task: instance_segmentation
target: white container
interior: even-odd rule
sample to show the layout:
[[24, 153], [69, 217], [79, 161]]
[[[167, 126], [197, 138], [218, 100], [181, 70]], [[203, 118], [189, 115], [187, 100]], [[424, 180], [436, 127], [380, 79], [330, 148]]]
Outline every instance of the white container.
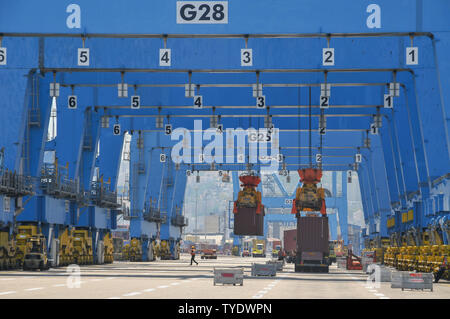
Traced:
[[243, 284], [244, 271], [243, 268], [222, 268], [220, 269], [214, 268], [214, 280], [213, 284], [216, 285], [217, 283], [226, 284], [231, 284], [235, 285], [238, 284], [242, 286]]
[[277, 266], [277, 265], [272, 263], [268, 264], [258, 264], [254, 263], [252, 264], [251, 275], [254, 276], [276, 276]]

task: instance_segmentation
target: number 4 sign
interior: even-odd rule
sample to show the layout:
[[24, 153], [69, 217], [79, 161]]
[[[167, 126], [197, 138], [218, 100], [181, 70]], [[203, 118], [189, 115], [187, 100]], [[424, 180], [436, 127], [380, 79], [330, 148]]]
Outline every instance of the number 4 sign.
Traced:
[[171, 66], [171, 49], [160, 49], [159, 52], [159, 65], [162, 66]]
[[194, 106], [198, 109], [202, 109], [203, 107], [203, 99], [201, 95], [198, 95], [194, 96]]

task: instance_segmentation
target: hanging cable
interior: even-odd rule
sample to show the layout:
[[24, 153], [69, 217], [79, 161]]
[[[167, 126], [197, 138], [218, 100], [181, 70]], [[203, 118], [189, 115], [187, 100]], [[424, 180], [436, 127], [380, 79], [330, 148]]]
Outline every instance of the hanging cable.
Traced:
[[301, 167], [301, 115], [300, 117], [301, 111], [301, 88], [299, 85], [298, 92], [298, 131], [299, 129], [298, 138], [298, 153], [299, 163], [299, 167]]
[[312, 167], [312, 130], [311, 126], [312, 122], [312, 117], [311, 98], [311, 86], [309, 86], [309, 166]]
[[[172, 203], [171, 204], [172, 210], [173, 212], [173, 208], [175, 196], [177, 183], [177, 179], [178, 175], [176, 171], [175, 173], [175, 177], [173, 191]], [[168, 165], [170, 165], [169, 163]], [[175, 212], [176, 214], [176, 211]]]

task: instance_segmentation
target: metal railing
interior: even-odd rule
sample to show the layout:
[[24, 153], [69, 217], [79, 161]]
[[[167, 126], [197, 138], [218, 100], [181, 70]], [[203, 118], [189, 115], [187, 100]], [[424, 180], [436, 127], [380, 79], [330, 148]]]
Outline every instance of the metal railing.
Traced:
[[33, 194], [33, 181], [31, 177], [17, 174], [9, 170], [0, 168], [0, 193], [12, 197], [17, 197], [29, 195]]
[[55, 164], [44, 164], [41, 174], [40, 179], [40, 187], [43, 191], [46, 194], [56, 198], [62, 198], [76, 200], [78, 197], [78, 187], [76, 181], [69, 179], [66, 175], [62, 174], [58, 174], [58, 170]]
[[188, 219], [185, 217], [181, 215], [176, 215], [171, 218], [171, 224], [174, 226], [178, 226], [182, 227], [184, 226], [188, 226]]
[[145, 209], [143, 216], [144, 220], [148, 221], [149, 222], [166, 223], [167, 221], [167, 213], [160, 212], [157, 208], [151, 207], [149, 209]]
[[90, 199], [96, 206], [105, 208], [116, 209], [122, 206], [117, 199], [117, 193], [109, 191], [105, 186], [103, 186], [101, 182], [91, 182]]

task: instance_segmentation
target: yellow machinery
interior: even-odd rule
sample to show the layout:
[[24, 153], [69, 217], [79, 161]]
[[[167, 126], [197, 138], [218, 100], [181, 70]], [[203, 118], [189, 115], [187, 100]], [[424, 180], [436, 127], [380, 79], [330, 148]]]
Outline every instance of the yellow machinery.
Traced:
[[421, 272], [427, 272], [428, 266], [428, 258], [431, 254], [431, 247], [427, 245], [428, 246], [421, 246], [420, 249], [420, 254], [418, 260], [417, 270]]
[[88, 230], [82, 229], [75, 229], [73, 232], [73, 246], [74, 248], [73, 253], [74, 263], [82, 265], [87, 264], [93, 264], [93, 252], [92, 239], [90, 235]]
[[256, 208], [256, 213], [260, 214], [263, 207], [262, 202], [261, 192], [257, 191], [256, 188], [260, 182], [261, 178], [251, 172], [243, 174], [238, 178], [244, 184], [240, 185], [244, 188], [238, 193], [238, 197], [234, 204], [234, 208], [233, 212], [236, 214], [239, 208]]
[[20, 267], [20, 263], [19, 254], [18, 250], [13, 239], [10, 240], [9, 232], [0, 232], [0, 270], [12, 269]]
[[370, 240], [367, 244], [367, 248], [363, 249], [363, 252], [367, 252], [369, 251], [374, 252], [375, 260], [376, 263], [386, 263], [389, 259], [392, 264], [393, 262], [393, 258], [392, 251], [390, 248], [390, 239], [388, 238], [379, 238], [374, 240]]
[[39, 234], [37, 225], [20, 225], [17, 229], [16, 241], [18, 252], [18, 257], [20, 265], [21, 266], [22, 266], [25, 255], [30, 251], [31, 247], [30, 243], [28, 239], [33, 236], [37, 236]]
[[395, 265], [396, 258], [398, 251], [397, 247], [387, 247], [385, 252], [383, 261], [386, 266], [395, 267], [394, 265]]
[[400, 248], [400, 251], [398, 255], [397, 262], [397, 266], [399, 270], [407, 270], [405, 269], [406, 251], [406, 246], [404, 246]]
[[110, 233], [107, 233], [104, 237], [103, 241], [104, 243], [104, 263], [112, 263], [114, 259], [113, 256], [114, 251], [113, 242], [112, 238]]
[[293, 202], [291, 213], [293, 214], [297, 214], [302, 211], [310, 212], [319, 211], [323, 216], [327, 216], [326, 215], [325, 192], [323, 188], [316, 187], [318, 183], [320, 183], [322, 176], [322, 171], [323, 170], [319, 169], [308, 168], [306, 169], [297, 170], [300, 177], [300, 181], [304, 184], [296, 189], [296, 196]]
[[281, 249], [281, 245], [277, 244], [272, 250], [272, 257], [277, 258], [280, 253]]
[[406, 249], [405, 266], [404, 265], [405, 270], [412, 271], [417, 268], [419, 252], [419, 247], [415, 246], [407, 246]]
[[141, 240], [137, 238], [132, 238], [130, 242], [129, 251], [129, 260], [133, 262], [136, 261], [142, 261], [142, 247]]
[[159, 256], [161, 260], [168, 260], [172, 258], [172, 256], [170, 252], [170, 249], [169, 242], [165, 240], [162, 240], [160, 243], [159, 252]]
[[130, 244], [126, 244], [123, 246], [122, 255], [122, 260], [126, 261], [129, 260], [130, 260]]
[[[386, 248], [384, 256], [384, 264], [402, 271], [415, 271], [429, 273], [433, 272], [434, 273], [438, 272], [444, 263], [446, 258], [448, 264], [450, 255], [450, 245], [445, 245], [441, 244], [437, 245], [431, 245], [430, 238], [430, 233], [426, 232], [422, 235], [423, 241], [423, 246], [406, 245], [412, 241], [402, 240], [402, 247], [391, 246]], [[448, 266], [442, 277], [450, 281], [450, 272]]]
[[238, 193], [237, 207], [247, 207], [256, 208], [259, 202], [260, 204], [261, 202], [261, 193], [253, 188], [251, 187], [244, 187], [243, 190]]
[[266, 257], [265, 250], [265, 240], [263, 240], [253, 239], [252, 244], [252, 257]]
[[29, 243], [30, 249], [25, 255], [23, 262], [23, 270], [35, 270], [39, 269], [42, 271], [49, 269], [49, 265], [47, 251], [46, 242], [46, 238], [41, 234], [37, 234], [39, 235], [34, 235], [27, 238], [27, 242]]
[[59, 238], [59, 264], [60, 266], [64, 266], [69, 265], [73, 263], [73, 253], [74, 249], [72, 233], [67, 227], [60, 235]]

